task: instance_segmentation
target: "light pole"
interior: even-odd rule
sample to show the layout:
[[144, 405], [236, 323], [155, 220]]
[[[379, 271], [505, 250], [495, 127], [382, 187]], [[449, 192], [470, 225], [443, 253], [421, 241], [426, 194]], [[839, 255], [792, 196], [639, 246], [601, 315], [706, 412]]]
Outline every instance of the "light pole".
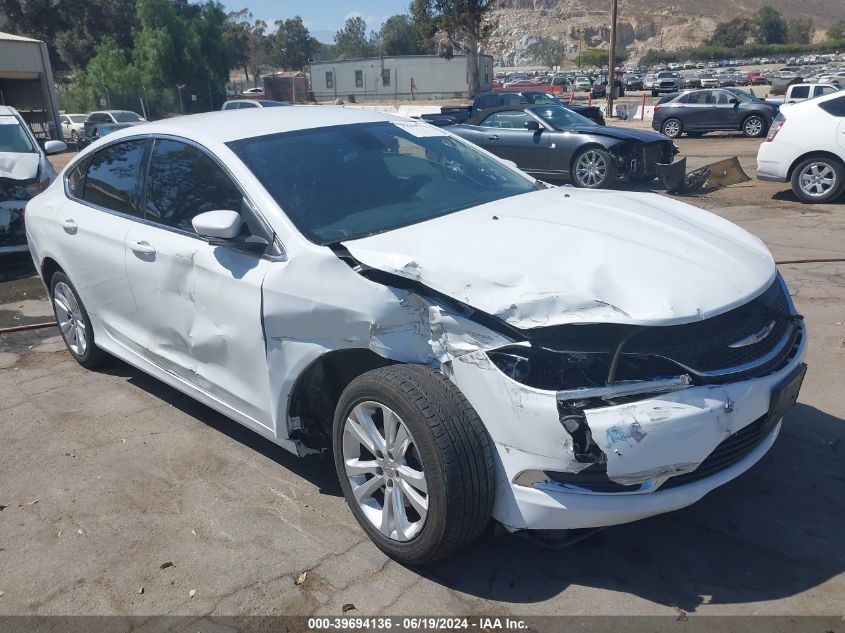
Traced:
[[616, 48], [617, 16], [617, 0], [611, 0], [611, 25], [610, 46], [608, 75], [609, 73], [607, 100], [607, 116], [613, 117], [613, 109], [615, 82]]
[[185, 86], [185, 84], [176, 84], [178, 89], [180, 108], [180, 113], [184, 115], [184, 111], [182, 97], [182, 90]]

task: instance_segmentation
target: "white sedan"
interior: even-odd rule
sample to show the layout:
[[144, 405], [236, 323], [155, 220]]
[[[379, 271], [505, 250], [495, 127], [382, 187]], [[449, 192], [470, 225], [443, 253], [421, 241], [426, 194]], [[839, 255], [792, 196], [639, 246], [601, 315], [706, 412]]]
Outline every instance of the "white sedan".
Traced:
[[92, 369], [109, 354], [136, 366], [299, 455], [329, 450], [353, 516], [380, 549], [404, 563], [426, 563], [451, 554], [477, 537], [491, 518], [512, 530], [568, 531], [618, 524], [687, 506], [754, 465], [774, 444], [784, 412], [795, 402], [804, 373], [806, 333], [768, 251], [757, 238], [715, 215], [658, 195], [548, 187], [448, 132], [418, 121], [350, 109], [293, 107], [194, 115], [117, 131], [77, 156], [56, 183], [29, 205], [27, 226], [32, 256], [50, 293], [62, 335], [75, 360]]
[[808, 203], [821, 203], [833, 201], [840, 196], [845, 188], [845, 93], [837, 91], [832, 94], [782, 106], [769, 131], [768, 137], [758, 150], [757, 165], [758, 178], [765, 181], [790, 182], [794, 193], [802, 201]]

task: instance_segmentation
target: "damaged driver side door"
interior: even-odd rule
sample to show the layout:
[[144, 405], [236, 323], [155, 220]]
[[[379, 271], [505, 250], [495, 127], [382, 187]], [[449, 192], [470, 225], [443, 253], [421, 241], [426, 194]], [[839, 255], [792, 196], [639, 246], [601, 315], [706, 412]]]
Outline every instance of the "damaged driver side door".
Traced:
[[191, 223], [195, 215], [212, 210], [229, 210], [241, 213], [246, 233], [256, 221], [245, 201], [244, 193], [218, 161], [197, 145], [170, 138], [154, 138], [142, 177], [144, 184], [141, 196], [144, 220], [134, 223], [126, 236], [125, 256], [126, 270], [138, 310], [135, 319], [138, 326], [134, 352], [231, 408], [241, 422], [265, 432], [271, 428], [266, 357], [261, 314], [261, 289], [270, 261], [258, 253], [210, 243], [195, 232]]

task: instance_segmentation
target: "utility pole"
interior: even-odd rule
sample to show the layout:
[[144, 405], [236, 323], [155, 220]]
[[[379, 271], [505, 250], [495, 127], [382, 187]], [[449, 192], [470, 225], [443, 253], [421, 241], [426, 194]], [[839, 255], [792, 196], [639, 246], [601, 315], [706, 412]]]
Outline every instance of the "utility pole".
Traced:
[[613, 117], [613, 109], [615, 82], [616, 50], [617, 16], [618, 0], [611, 0], [611, 26], [610, 45], [608, 75], [609, 73], [607, 99], [607, 117]]
[[184, 111], [182, 97], [182, 90], [185, 86], [185, 84], [177, 84], [179, 95], [180, 110], [180, 114], [184, 114]]

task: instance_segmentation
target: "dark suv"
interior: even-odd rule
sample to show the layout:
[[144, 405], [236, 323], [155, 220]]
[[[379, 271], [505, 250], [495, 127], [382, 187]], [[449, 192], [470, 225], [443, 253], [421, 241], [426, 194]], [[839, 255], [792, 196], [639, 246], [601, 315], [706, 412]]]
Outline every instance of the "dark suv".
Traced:
[[742, 90], [734, 88], [706, 89], [689, 91], [679, 95], [672, 100], [655, 106], [652, 128], [673, 139], [684, 133], [699, 136], [708, 131], [731, 130], [741, 131], [748, 137], [764, 137], [777, 113], [777, 108]]

